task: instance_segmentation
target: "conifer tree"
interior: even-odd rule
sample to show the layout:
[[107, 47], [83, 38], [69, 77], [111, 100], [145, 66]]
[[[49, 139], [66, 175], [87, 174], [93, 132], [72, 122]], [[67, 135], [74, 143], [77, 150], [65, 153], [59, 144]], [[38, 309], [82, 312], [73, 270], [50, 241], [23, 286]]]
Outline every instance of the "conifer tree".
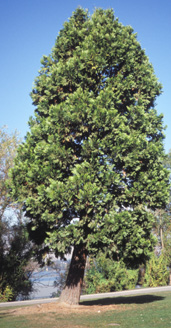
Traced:
[[30, 219], [30, 234], [39, 244], [43, 243], [57, 255], [63, 257], [74, 248], [66, 285], [61, 296], [61, 300], [70, 304], [78, 304], [80, 296], [87, 256], [91, 254], [95, 255], [104, 248], [115, 261], [122, 259], [128, 267], [135, 266], [147, 259], [155, 243], [151, 230], [154, 218], [151, 210], [165, 207], [168, 196], [168, 171], [163, 166], [164, 151], [163, 146], [163, 116], [156, 113], [155, 106], [156, 97], [161, 94], [161, 86], [154, 73], [153, 68], [130, 26], [124, 26], [115, 18], [112, 10], [96, 9], [91, 17], [84, 9], [78, 8], [64, 25], [49, 56], [44, 56], [41, 62], [42, 66], [31, 94], [35, 110], [35, 116], [29, 120], [30, 131], [27, 135], [24, 143], [20, 146], [12, 173], [12, 194], [15, 199], [23, 202], [27, 215]]

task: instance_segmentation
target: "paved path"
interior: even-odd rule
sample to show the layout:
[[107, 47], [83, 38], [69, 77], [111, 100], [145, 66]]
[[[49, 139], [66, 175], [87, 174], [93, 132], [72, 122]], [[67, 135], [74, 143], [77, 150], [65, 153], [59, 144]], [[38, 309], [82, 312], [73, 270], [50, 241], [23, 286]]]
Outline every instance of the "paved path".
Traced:
[[[132, 290], [121, 291], [117, 292], [107, 293], [94, 294], [84, 295], [81, 296], [81, 300], [91, 300], [96, 299], [109, 298], [121, 296], [134, 295], [149, 294], [161, 292], [170, 291], [171, 293], [171, 286], [164, 286], [164, 287], [144, 288], [139, 288]], [[6, 307], [19, 306], [30, 305], [39, 304], [50, 303], [54, 302], [59, 299], [57, 298], [49, 298], [45, 299], [40, 299], [23, 301], [9, 302], [0, 303], [0, 307]]]

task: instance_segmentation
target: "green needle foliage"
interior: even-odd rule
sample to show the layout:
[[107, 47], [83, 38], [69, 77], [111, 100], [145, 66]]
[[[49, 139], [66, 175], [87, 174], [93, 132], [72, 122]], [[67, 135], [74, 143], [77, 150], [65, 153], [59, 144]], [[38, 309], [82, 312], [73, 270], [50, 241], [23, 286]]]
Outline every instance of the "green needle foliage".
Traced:
[[[30, 131], [27, 135], [25, 141], [19, 148], [14, 168], [11, 173], [12, 179], [12, 194], [15, 199], [24, 203], [26, 213], [30, 220], [31, 235], [39, 244], [43, 242], [59, 256], [64, 257], [73, 245], [76, 250], [75, 258], [79, 263], [89, 254], [96, 254], [102, 249], [107, 249], [109, 256], [116, 260], [122, 259], [128, 266], [134, 266], [148, 258], [155, 242], [151, 232], [154, 217], [150, 209], [164, 208], [168, 197], [168, 171], [163, 166], [164, 151], [163, 146], [163, 115], [158, 115], [154, 107], [156, 98], [161, 92], [161, 87], [147, 58], [130, 26], [124, 26], [115, 18], [112, 10], [96, 9], [91, 17], [82, 9], [78, 8], [64, 25], [49, 56], [44, 56], [41, 62], [42, 66], [31, 94], [35, 110], [35, 116], [29, 120]], [[72, 266], [76, 264], [71, 263], [70, 281], [66, 285], [78, 285], [72, 278]]]

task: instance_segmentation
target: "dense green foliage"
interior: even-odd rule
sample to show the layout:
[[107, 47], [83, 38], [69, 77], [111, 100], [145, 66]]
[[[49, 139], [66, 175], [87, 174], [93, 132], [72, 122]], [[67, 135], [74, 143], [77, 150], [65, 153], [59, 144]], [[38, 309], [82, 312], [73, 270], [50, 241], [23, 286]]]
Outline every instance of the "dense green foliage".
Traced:
[[106, 258], [105, 254], [101, 254], [95, 259], [90, 259], [89, 266], [86, 272], [85, 281], [85, 294], [97, 293], [110, 292], [122, 290], [127, 289], [134, 289], [138, 281], [138, 276], [139, 270], [137, 269], [135, 270], [127, 269], [123, 262], [115, 262], [108, 258]]
[[42, 57], [42, 66], [31, 94], [35, 107], [35, 116], [29, 120], [30, 131], [27, 135], [25, 141], [19, 148], [14, 168], [11, 173], [12, 181], [12, 194], [15, 199], [24, 203], [26, 213], [30, 220], [31, 237], [39, 244], [44, 243], [62, 257], [75, 245], [83, 245], [88, 254], [95, 254], [105, 247], [112, 258], [117, 261], [121, 259], [129, 266], [137, 265], [147, 259], [156, 241], [151, 232], [154, 216], [150, 209], [164, 208], [168, 197], [168, 171], [163, 166], [163, 130], [162, 115], [158, 115], [155, 109], [155, 99], [161, 92], [161, 87], [147, 58], [130, 26], [124, 26], [115, 18], [112, 10], [97, 9], [91, 17], [82, 9], [77, 9], [60, 32], [51, 55]]
[[32, 283], [30, 278], [32, 271], [28, 269], [28, 264], [30, 260], [33, 253], [32, 246], [28, 239], [28, 234], [26, 230], [26, 226], [20, 223], [10, 225], [7, 221], [0, 224], [0, 296], [0, 301], [11, 300], [16, 300], [17, 297], [21, 297], [23, 299], [27, 298], [29, 294], [32, 290]]
[[[171, 268], [171, 188], [170, 191], [169, 200], [165, 209], [158, 209], [154, 211], [155, 220], [153, 226], [153, 233], [156, 235], [157, 239], [157, 243], [155, 249], [155, 253], [159, 256], [162, 252], [162, 257], [164, 257], [167, 265]], [[169, 171], [171, 173], [171, 151], [169, 151], [169, 152], [165, 158], [163, 163], [164, 165]], [[170, 176], [171, 179], [171, 174]]]
[[153, 255], [149, 261], [146, 266], [146, 270], [144, 278], [144, 284], [143, 284], [146, 288], [147, 286], [152, 287], [163, 286], [168, 285], [169, 281], [169, 275], [170, 277], [169, 271], [167, 265], [167, 258], [162, 254], [158, 257], [156, 257], [153, 253]]
[[97, 293], [110, 292], [122, 290], [134, 289], [136, 285], [140, 285], [143, 287], [150, 287], [165, 286], [169, 284], [170, 272], [169, 273], [168, 260], [164, 250], [161, 255], [157, 257], [153, 252], [149, 261], [147, 261], [145, 265], [141, 265], [138, 269], [128, 269], [122, 261], [118, 262], [115, 262], [110, 259], [106, 257], [105, 253], [103, 254], [99, 254], [96, 259], [90, 259], [87, 270], [86, 270], [84, 290], [85, 294]]

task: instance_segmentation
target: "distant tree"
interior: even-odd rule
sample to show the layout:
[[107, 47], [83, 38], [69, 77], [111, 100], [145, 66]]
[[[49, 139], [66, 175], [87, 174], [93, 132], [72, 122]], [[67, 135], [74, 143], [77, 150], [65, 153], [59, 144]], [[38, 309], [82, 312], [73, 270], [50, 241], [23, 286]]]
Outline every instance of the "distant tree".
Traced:
[[[171, 269], [171, 218], [171, 188], [170, 191], [169, 200], [165, 209], [157, 209], [155, 212], [155, 219], [153, 227], [153, 231], [157, 237], [158, 239], [156, 250], [160, 255], [161, 251], [163, 255], [167, 258], [167, 266], [168, 264]], [[164, 165], [169, 171], [171, 173], [171, 150], [167, 155], [164, 160]], [[171, 179], [171, 174], [170, 176]]]
[[0, 240], [1, 244], [0, 263], [0, 294], [6, 294], [6, 290], [10, 289], [9, 298], [5, 298], [4, 300], [2, 296], [2, 301], [8, 301], [15, 300], [19, 297], [26, 300], [33, 289], [33, 285], [30, 279], [32, 272], [29, 267], [28, 264], [33, 254], [32, 245], [28, 238], [28, 233], [25, 225], [20, 222], [10, 225], [7, 221], [0, 225]]
[[[1, 127], [0, 130], [0, 221], [1, 223], [4, 217], [5, 211], [12, 207], [13, 201], [10, 196], [9, 194], [9, 190], [6, 183], [9, 178], [9, 169], [12, 168], [14, 159], [16, 155], [16, 152], [20, 142], [17, 131], [11, 134], [9, 134], [7, 128], [5, 127]], [[15, 208], [16, 210], [16, 206], [15, 204]]]
[[154, 233], [157, 237], [158, 241], [157, 245], [158, 249], [158, 253], [162, 252], [161, 251], [165, 252], [167, 247], [168, 242], [170, 241], [171, 244], [171, 220], [170, 205], [169, 205], [165, 208], [167, 209], [160, 209], [155, 211], [155, 221], [153, 227], [153, 231]]
[[0, 301], [4, 301], [15, 300], [20, 295], [26, 298], [32, 289], [32, 284], [29, 278], [31, 273], [26, 268], [32, 255], [32, 245], [29, 241], [26, 225], [23, 220], [23, 214], [20, 203], [15, 205], [9, 194], [9, 188], [8, 184], [10, 184], [9, 175], [9, 171], [13, 165], [19, 143], [20, 143], [17, 132], [10, 134], [5, 126], [0, 129]]
[[161, 93], [161, 87], [147, 58], [130, 26], [124, 26], [115, 18], [112, 10], [96, 9], [91, 18], [85, 10], [79, 8], [73, 14], [59, 34], [51, 54], [43, 57], [41, 68], [31, 95], [36, 108], [34, 117], [29, 120], [30, 131], [27, 135], [25, 141], [19, 148], [14, 168], [11, 173], [11, 193], [15, 200], [23, 202], [26, 213], [30, 220], [30, 230], [32, 238], [39, 244], [43, 243], [63, 259], [73, 246], [73, 254], [67, 279], [60, 300], [72, 304], [78, 304], [85, 268], [87, 255], [96, 255], [100, 250], [107, 249], [108, 255], [115, 260], [121, 260], [129, 267], [134, 267], [148, 258], [156, 240], [151, 232], [155, 215], [150, 211], [165, 207], [168, 197], [168, 171], [163, 165], [164, 154], [163, 145], [163, 116], [156, 113], [155, 106], [156, 97]]

